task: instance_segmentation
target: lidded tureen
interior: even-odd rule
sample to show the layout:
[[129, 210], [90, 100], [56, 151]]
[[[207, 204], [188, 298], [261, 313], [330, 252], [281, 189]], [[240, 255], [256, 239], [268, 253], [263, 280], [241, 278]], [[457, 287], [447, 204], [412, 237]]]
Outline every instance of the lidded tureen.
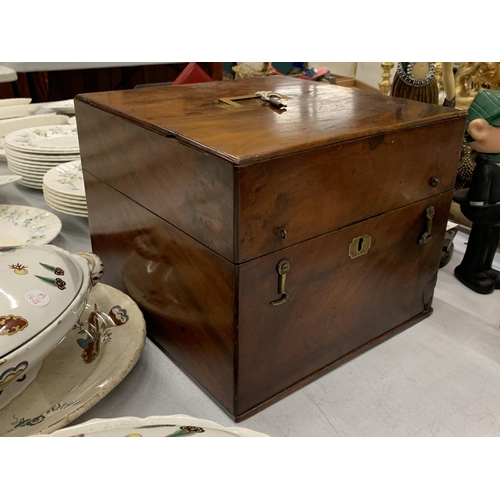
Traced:
[[73, 254], [54, 246], [0, 247], [0, 409], [24, 390], [36, 376], [44, 359], [62, 340], [78, 320], [86, 305], [91, 288], [102, 276], [103, 269], [101, 260], [95, 254], [85, 253]]

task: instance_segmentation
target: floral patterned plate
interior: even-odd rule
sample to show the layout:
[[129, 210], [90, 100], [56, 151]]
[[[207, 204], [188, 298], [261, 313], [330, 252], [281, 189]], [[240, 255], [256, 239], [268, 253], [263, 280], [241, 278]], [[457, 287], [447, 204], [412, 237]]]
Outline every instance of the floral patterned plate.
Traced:
[[241, 427], [225, 427], [215, 422], [196, 418], [186, 415], [174, 415], [170, 416], [153, 416], [145, 418], [125, 417], [110, 419], [94, 419], [84, 423], [57, 431], [45, 437], [270, 437], [265, 434]]
[[[145, 343], [146, 333], [146, 325], [142, 313], [135, 302], [127, 295], [110, 286], [98, 283], [91, 292], [88, 305], [81, 319], [58, 346], [46, 357], [36, 378], [23, 392], [0, 411], [0, 436], [30, 436], [38, 434], [49, 434], [67, 425], [92, 407], [120, 383], [135, 365], [141, 354]], [[120, 324], [111, 328], [104, 328], [96, 309], [120, 319]], [[92, 338], [82, 326], [87, 319], [92, 326]]]
[[58, 235], [61, 230], [62, 224], [60, 219], [55, 215], [45, 210], [28, 206], [12, 205], [0, 205], [0, 247], [7, 246], [30, 245], [44, 245], [50, 242]]
[[2, 186], [16, 181], [22, 178], [20, 175], [0, 175], [0, 186]]
[[24, 151], [39, 153], [61, 154], [78, 153], [79, 149], [77, 130], [76, 126], [66, 125], [48, 125], [23, 129], [8, 134], [5, 138], [5, 145], [13, 150]]
[[45, 173], [43, 180], [44, 185], [54, 191], [78, 197], [85, 197], [85, 189], [81, 161], [78, 160], [55, 166]]

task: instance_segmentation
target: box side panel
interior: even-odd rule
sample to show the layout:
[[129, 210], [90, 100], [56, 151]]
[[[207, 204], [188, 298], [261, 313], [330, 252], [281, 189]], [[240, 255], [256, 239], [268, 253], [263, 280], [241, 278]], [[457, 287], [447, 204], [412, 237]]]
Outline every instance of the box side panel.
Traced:
[[148, 333], [176, 364], [198, 383], [222, 406], [232, 413], [234, 394], [234, 370], [235, 266], [226, 260], [87, 172], [84, 172], [87, 194], [92, 250], [102, 258], [105, 268], [103, 281], [124, 291], [136, 301], [145, 315]]
[[[371, 341], [431, 310], [431, 303], [442, 251], [443, 240], [452, 193], [452, 191], [362, 222], [247, 263], [240, 266], [240, 317], [238, 395], [238, 415], [245, 413]], [[282, 259], [287, 259], [291, 265], [286, 277], [285, 290], [291, 298], [280, 305], [270, 305], [272, 301], [279, 299], [277, 264]], [[431, 239], [420, 245], [419, 241], [427, 229], [426, 209], [431, 205], [435, 208], [431, 229]], [[350, 252], [355, 254], [364, 245], [355, 239], [360, 237], [367, 243], [371, 239], [371, 244], [365, 253], [351, 258]]]
[[226, 258], [232, 261], [233, 253], [234, 191], [233, 186], [233, 167], [230, 163], [182, 144], [174, 139], [143, 128], [115, 115], [110, 114], [79, 101], [75, 101], [81, 157], [83, 169], [92, 174]]
[[452, 189], [454, 185], [460, 156], [464, 123], [463, 119], [459, 119], [343, 143], [305, 153], [275, 159], [239, 168], [237, 177], [239, 194], [238, 211], [239, 233], [237, 239], [240, 263], [337, 229], [361, 220], [387, 212]]

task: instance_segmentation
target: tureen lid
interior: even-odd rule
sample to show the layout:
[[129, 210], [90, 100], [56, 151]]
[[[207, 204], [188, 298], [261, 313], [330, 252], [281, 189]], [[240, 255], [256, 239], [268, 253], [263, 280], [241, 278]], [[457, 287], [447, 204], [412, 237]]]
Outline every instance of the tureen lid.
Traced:
[[68, 253], [56, 247], [46, 246], [0, 247], [0, 357], [4, 356], [28, 341], [56, 321], [59, 316], [64, 312], [75, 298], [82, 287], [84, 279], [84, 274], [79, 262]]

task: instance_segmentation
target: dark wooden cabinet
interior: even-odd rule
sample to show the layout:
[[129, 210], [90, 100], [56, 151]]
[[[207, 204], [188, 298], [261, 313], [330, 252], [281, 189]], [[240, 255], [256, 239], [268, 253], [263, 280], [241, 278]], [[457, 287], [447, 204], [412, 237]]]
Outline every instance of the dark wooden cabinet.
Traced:
[[[236, 421], [242, 420], [350, 358], [429, 315], [465, 126], [465, 112], [350, 89], [284, 77], [265, 78], [81, 95], [75, 101], [93, 250], [105, 260], [107, 282], [127, 292], [144, 310], [150, 337]], [[219, 100], [251, 95], [262, 90], [278, 92], [287, 99], [287, 110], [280, 110], [259, 99], [234, 100], [239, 106]]]

